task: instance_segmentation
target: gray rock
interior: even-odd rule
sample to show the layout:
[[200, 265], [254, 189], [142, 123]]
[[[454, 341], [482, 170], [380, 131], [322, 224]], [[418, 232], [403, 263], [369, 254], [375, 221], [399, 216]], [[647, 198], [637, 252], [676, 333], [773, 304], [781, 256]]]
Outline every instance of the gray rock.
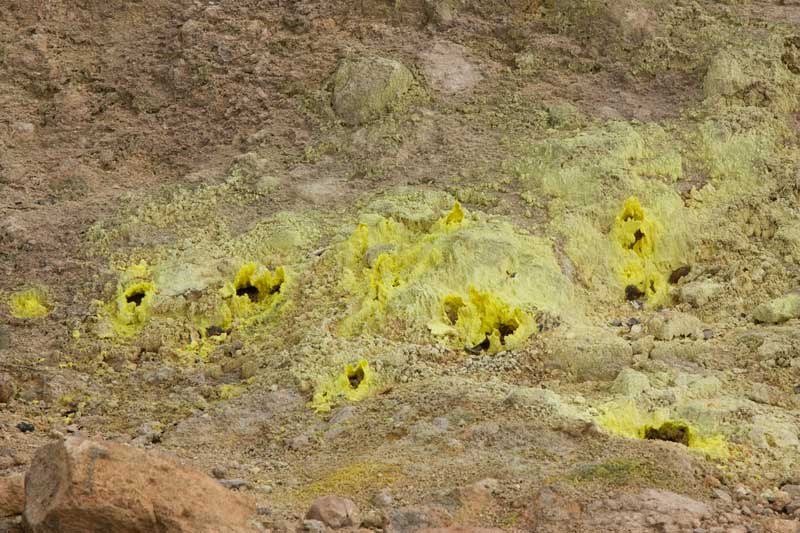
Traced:
[[644, 392], [649, 391], [651, 387], [648, 376], [630, 368], [624, 368], [617, 376], [611, 387], [611, 392], [630, 397], [638, 397]]
[[775, 324], [781, 323], [791, 319], [800, 317], [800, 293], [796, 292], [792, 292], [769, 302], [759, 305], [753, 313], [753, 317], [755, 321], [760, 323]]
[[312, 533], [323, 533], [326, 529], [325, 524], [318, 520], [303, 520], [303, 530]]
[[457, 6], [455, 0], [424, 0], [424, 8], [428, 21], [438, 26], [445, 26], [451, 24], [455, 19], [457, 12]]
[[647, 331], [651, 334], [658, 340], [667, 341], [680, 338], [688, 337], [694, 339], [698, 339], [702, 337], [702, 332], [704, 328], [702, 321], [693, 315], [686, 313], [671, 311], [658, 314], [649, 320], [647, 324]]
[[555, 367], [572, 372], [578, 380], [613, 380], [621, 370], [632, 363], [633, 355], [632, 349], [628, 342], [602, 328], [581, 326], [562, 332], [556, 330], [555, 334], [548, 339], [551, 356], [550, 364]]
[[404, 65], [396, 61], [380, 57], [366, 57], [358, 59], [348, 59], [341, 61], [333, 77], [333, 108], [342, 120], [349, 125], [360, 125], [376, 118], [391, 108], [412, 85], [413, 75]]
[[701, 280], [688, 283], [680, 288], [679, 296], [681, 301], [689, 304], [695, 307], [702, 307], [712, 299], [722, 289], [722, 285], [708, 280]]

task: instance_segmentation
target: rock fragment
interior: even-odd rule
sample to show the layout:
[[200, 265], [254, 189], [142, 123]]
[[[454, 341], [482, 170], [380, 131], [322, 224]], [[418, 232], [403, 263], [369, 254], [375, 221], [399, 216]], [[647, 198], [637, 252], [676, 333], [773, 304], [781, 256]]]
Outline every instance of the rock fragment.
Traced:
[[45, 446], [37, 451], [25, 479], [25, 505], [23, 521], [28, 533], [97, 533], [111, 531], [118, 533], [141, 533], [157, 531], [209, 533], [213, 532], [232, 533], [257, 531], [248, 521], [256, 509], [247, 498], [230, 492], [206, 475], [179, 465], [174, 459], [159, 453], [111, 443], [95, 441], [78, 437], [71, 437]]
[[23, 512], [25, 495], [24, 486], [24, 477], [21, 473], [1, 478], [0, 479], [0, 518], [18, 515]]
[[409, 90], [413, 81], [413, 76], [406, 66], [397, 61], [380, 57], [366, 57], [358, 59], [344, 59], [339, 65], [333, 77], [333, 108], [342, 120], [349, 125], [360, 125], [378, 117], [400, 100], [401, 96]]
[[357, 526], [360, 522], [358, 508], [352, 500], [334, 495], [328, 495], [317, 498], [313, 503], [304, 517], [308, 520], [317, 520], [330, 527], [336, 529], [346, 527]]
[[637, 397], [651, 388], [648, 376], [631, 368], [624, 368], [617, 376], [611, 387], [612, 392], [629, 397]]
[[783, 296], [762, 304], [757, 307], [753, 314], [754, 320], [759, 323], [774, 324], [785, 322], [791, 319], [800, 317], [800, 293], [796, 292], [792, 292]]

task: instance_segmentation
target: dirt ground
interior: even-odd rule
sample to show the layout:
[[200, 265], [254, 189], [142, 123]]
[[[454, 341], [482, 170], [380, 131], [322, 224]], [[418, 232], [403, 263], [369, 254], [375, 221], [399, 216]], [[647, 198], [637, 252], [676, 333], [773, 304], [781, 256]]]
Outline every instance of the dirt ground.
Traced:
[[[346, 495], [402, 532], [448, 523], [528, 531], [796, 531], [800, 517], [800, 256], [800, 1], [411, 0], [48, 1], [2, 0], [0, 4], [0, 394], [0, 475], [26, 470], [36, 447], [71, 432], [165, 450], [223, 479], [240, 479], [269, 512], [264, 524], [276, 530], [293, 530], [316, 495]], [[336, 98], [369, 83], [355, 76], [338, 85], [346, 64], [388, 65], [410, 75], [367, 119], [350, 121]], [[679, 502], [652, 504], [647, 489], [671, 491], [709, 505], [702, 513]]]

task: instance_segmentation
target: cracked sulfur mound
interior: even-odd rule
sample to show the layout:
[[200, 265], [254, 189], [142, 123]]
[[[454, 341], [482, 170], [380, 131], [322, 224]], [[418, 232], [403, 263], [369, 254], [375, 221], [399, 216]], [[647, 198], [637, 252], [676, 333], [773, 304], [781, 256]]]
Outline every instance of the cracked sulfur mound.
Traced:
[[707, 435], [699, 429], [684, 421], [671, 419], [668, 412], [663, 409], [650, 412], [643, 412], [632, 402], [612, 402], [601, 407], [597, 421], [600, 426], [611, 433], [628, 438], [637, 439], [669, 441], [680, 444], [701, 452], [713, 459], [727, 459], [730, 455], [730, 451], [726, 442], [721, 435]]
[[368, 361], [363, 359], [354, 364], [347, 364], [342, 371], [321, 381], [316, 388], [310, 405], [318, 412], [328, 412], [334, 406], [343, 400], [350, 401], [359, 401], [364, 399], [376, 389], [377, 379], [374, 372], [370, 367]]
[[221, 291], [222, 295], [226, 302], [231, 314], [236, 317], [246, 318], [271, 309], [280, 299], [283, 294], [284, 284], [286, 280], [286, 273], [283, 267], [277, 267], [274, 272], [265, 267], [254, 262], [245, 264], [240, 268], [233, 281], [225, 285]]
[[50, 310], [46, 293], [43, 289], [35, 288], [25, 290], [21, 291], [12, 294], [9, 299], [9, 306], [11, 314], [16, 318], [26, 319], [39, 318], [47, 316]]
[[[340, 325], [340, 332], [348, 337], [371, 332], [412, 342], [430, 342], [432, 336], [451, 348], [492, 353], [521, 346], [528, 337], [537, 330], [533, 317], [540, 311], [564, 317], [567, 322], [579, 320], [583, 309], [573, 296], [573, 287], [560, 270], [550, 242], [520, 232], [508, 223], [467, 211], [457, 202], [452, 202], [452, 208], [427, 223], [409, 223], [375, 213], [363, 214], [359, 226], [340, 247], [337, 257], [342, 269], [341, 285], [349, 294], [347, 315]], [[398, 210], [383, 209], [392, 214]]]
[[465, 348], [472, 353], [487, 351], [493, 353], [518, 346], [535, 331], [536, 325], [531, 315], [516, 307], [512, 307], [489, 292], [481, 292], [470, 287], [464, 297], [455, 294], [447, 295], [442, 301], [442, 315], [440, 320], [434, 320], [428, 325], [435, 335], [450, 335], [464, 342]]

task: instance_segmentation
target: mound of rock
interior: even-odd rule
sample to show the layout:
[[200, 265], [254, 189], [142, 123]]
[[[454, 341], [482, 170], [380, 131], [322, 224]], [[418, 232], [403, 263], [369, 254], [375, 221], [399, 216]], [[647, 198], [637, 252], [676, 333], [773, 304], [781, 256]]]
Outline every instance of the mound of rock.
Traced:
[[380, 57], [366, 57], [362, 58], [342, 60], [333, 76], [333, 107], [341, 120], [350, 125], [359, 125], [376, 118], [391, 108], [412, 85], [413, 76], [407, 67], [397, 61]]
[[25, 505], [23, 519], [26, 530], [32, 533], [91, 533], [95, 532], [142, 533], [157, 531], [184, 532], [214, 532], [237, 533], [257, 531], [249, 522], [256, 509], [244, 496], [230, 492], [206, 475], [179, 465], [174, 459], [153, 451], [148, 452], [122, 445], [73, 437], [40, 448], [34, 458], [25, 480]]

